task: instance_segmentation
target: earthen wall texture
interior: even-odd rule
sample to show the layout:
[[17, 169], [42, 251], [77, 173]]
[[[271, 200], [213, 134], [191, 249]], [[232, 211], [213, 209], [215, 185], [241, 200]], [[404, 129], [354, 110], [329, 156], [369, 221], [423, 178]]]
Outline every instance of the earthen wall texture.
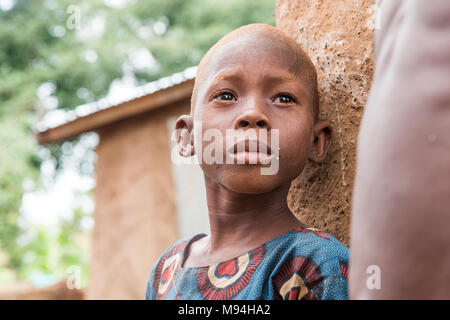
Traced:
[[367, 99], [373, 73], [374, 63], [372, 42], [375, 23], [375, 0], [347, 0], [343, 1], [327, 0], [277, 0], [275, 16], [275, 26], [297, 41], [309, 55], [317, 70], [320, 96], [321, 118], [330, 121], [333, 126], [333, 135], [332, 144], [326, 161], [320, 164], [308, 163], [301, 175], [293, 181], [288, 198], [289, 206], [299, 219], [308, 225], [330, 233], [345, 244], [349, 245], [349, 230], [352, 190], [355, 171], [355, 161], [358, 129], [364, 106]]

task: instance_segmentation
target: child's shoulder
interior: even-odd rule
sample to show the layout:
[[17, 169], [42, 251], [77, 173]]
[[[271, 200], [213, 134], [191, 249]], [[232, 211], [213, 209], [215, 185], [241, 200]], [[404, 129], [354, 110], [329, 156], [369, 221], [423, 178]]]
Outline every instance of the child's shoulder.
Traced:
[[292, 229], [292, 239], [293, 245], [301, 242], [303, 246], [317, 247], [323, 250], [336, 250], [342, 254], [348, 253], [348, 248], [333, 236], [329, 233], [323, 232], [316, 228], [305, 226]]
[[320, 265], [327, 264], [331, 262], [336, 262], [341, 265], [346, 266], [348, 265], [349, 257], [349, 249], [332, 235], [312, 227], [308, 227], [299, 227], [286, 234], [284, 238], [283, 251], [290, 255], [299, 255], [307, 257]]
[[[271, 252], [271, 256], [268, 262], [268, 267], [272, 267], [272, 280], [278, 298], [289, 299], [293, 298], [316, 299], [348, 299], [348, 292], [347, 288], [348, 274], [349, 249], [330, 234], [311, 227], [300, 227], [290, 231], [272, 242], [268, 242], [267, 252]], [[295, 288], [309, 288], [309, 290], [299, 290]]]
[[175, 275], [179, 267], [182, 265], [186, 246], [191, 242], [194, 241], [200, 237], [205, 236], [202, 234], [198, 234], [193, 236], [181, 238], [165, 249], [156, 261], [151, 269], [150, 275], [147, 282], [146, 299], [155, 299], [160, 285], [160, 281], [164, 279], [167, 275], [165, 271], [169, 270], [174, 273], [172, 274], [169, 273], [171, 279]]
[[182, 257], [183, 259], [183, 254], [187, 245], [191, 242], [192, 242], [201, 237], [205, 235], [203, 234], [195, 234], [197, 235], [186, 237], [184, 237], [176, 241], [172, 244], [166, 249], [162, 252], [156, 263], [157, 264], [166, 259], [175, 256], [179, 256], [181, 260]]

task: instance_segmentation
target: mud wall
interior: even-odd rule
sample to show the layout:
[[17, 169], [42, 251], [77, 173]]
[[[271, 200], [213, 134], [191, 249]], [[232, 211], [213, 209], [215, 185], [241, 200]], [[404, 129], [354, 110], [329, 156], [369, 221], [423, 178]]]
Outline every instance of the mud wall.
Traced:
[[321, 164], [308, 163], [302, 174], [292, 183], [288, 201], [290, 208], [304, 223], [330, 233], [347, 245], [349, 244], [349, 228], [352, 190], [355, 170], [355, 160], [358, 129], [364, 106], [367, 99], [374, 66], [372, 39], [375, 23], [375, 0], [277, 0], [275, 18], [276, 26], [297, 41], [309, 55], [317, 70], [321, 103], [321, 118], [331, 121], [334, 130], [332, 144], [327, 160]]
[[114, 123], [98, 130], [100, 141], [97, 151], [98, 156], [96, 172], [97, 176], [95, 192], [96, 204], [94, 215], [95, 223], [93, 233], [89, 283], [87, 289], [87, 299], [144, 299], [147, 282], [152, 266], [167, 247], [179, 239], [170, 153], [169, 137], [167, 126], [167, 119], [189, 112], [189, 99], [150, 112]]

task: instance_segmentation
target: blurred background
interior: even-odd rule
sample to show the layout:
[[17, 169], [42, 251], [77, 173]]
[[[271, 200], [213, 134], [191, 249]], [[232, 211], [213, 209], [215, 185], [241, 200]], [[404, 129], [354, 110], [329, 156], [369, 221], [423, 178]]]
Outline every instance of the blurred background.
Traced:
[[[201, 198], [186, 206], [180, 205], [202, 184], [198, 171], [192, 173], [168, 166], [169, 133], [175, 117], [189, 110], [188, 103], [196, 66], [209, 48], [224, 35], [237, 27], [254, 22], [274, 24], [275, 0], [87, 0], [77, 1], [55, 0], [0, 0], [0, 299], [35, 298], [85, 298], [145, 298], [146, 279], [157, 256], [176, 239], [196, 232], [196, 226], [206, 229], [205, 218], [190, 229], [186, 212], [194, 210], [204, 211], [204, 204]], [[146, 153], [149, 138], [168, 154], [156, 159], [156, 154]], [[156, 203], [168, 205], [165, 215], [150, 212]], [[151, 193], [147, 208], [138, 201]], [[130, 215], [137, 215], [132, 224], [127, 220]], [[120, 181], [120, 189], [112, 189], [116, 181]], [[165, 230], [164, 235], [156, 236], [158, 230]], [[129, 148], [139, 145], [139, 151]], [[163, 135], [154, 139], [158, 131]], [[127, 244], [119, 250], [120, 243]]]

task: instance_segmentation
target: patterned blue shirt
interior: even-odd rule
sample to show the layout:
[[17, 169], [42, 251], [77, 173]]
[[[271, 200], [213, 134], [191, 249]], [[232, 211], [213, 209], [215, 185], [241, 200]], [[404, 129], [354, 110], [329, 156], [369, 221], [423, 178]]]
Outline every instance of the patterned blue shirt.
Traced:
[[212, 299], [241, 299], [252, 300], [261, 299], [266, 300], [283, 299], [287, 300], [312, 299], [348, 299], [348, 271], [349, 249], [328, 233], [323, 233], [313, 228], [296, 228], [265, 243], [235, 258], [209, 266], [201, 267], [181, 267], [190, 244], [206, 234], [199, 234], [192, 237], [179, 240], [164, 252], [153, 267], [147, 284], [146, 299], [187, 299], [191, 300]]

